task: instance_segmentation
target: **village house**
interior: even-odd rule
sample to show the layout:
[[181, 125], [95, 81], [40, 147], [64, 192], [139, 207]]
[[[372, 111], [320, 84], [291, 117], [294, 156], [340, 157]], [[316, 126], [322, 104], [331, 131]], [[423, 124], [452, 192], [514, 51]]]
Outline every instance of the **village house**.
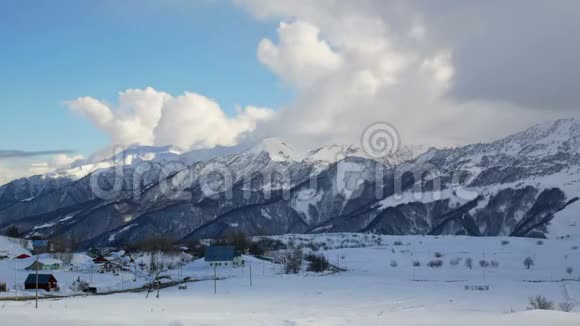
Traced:
[[97, 248], [90, 248], [87, 252], [87, 254], [91, 257], [105, 257], [114, 252], [118, 250], [117, 249], [112, 247], [101, 247]]
[[22, 260], [23, 259], [27, 259], [31, 257], [30, 255], [26, 254], [21, 254], [17, 256], [16, 255], [16, 259]]
[[109, 260], [103, 257], [103, 256], [99, 256], [93, 259], [93, 263], [98, 264], [104, 264], [109, 263]]
[[53, 246], [50, 242], [49, 240], [33, 240], [32, 243], [32, 250], [34, 254], [39, 254], [52, 252], [54, 250]]
[[211, 246], [206, 248], [205, 253], [205, 261], [208, 262], [210, 267], [228, 267], [226, 266], [236, 267], [244, 265], [244, 261], [240, 253], [236, 251], [234, 247], [230, 246]]
[[60, 270], [62, 267], [62, 261], [55, 259], [46, 258], [44, 259], [39, 259], [37, 263], [37, 261], [34, 261], [31, 265], [24, 269], [31, 271], [42, 270]]
[[[42, 289], [49, 292], [52, 291], [59, 291], [58, 282], [55, 277], [51, 274], [38, 274], [38, 289]], [[25, 289], [32, 290], [36, 289], [37, 275], [35, 274], [29, 274], [25, 281]]]
[[0, 282], [0, 292], [7, 292], [7, 284], [4, 282]]

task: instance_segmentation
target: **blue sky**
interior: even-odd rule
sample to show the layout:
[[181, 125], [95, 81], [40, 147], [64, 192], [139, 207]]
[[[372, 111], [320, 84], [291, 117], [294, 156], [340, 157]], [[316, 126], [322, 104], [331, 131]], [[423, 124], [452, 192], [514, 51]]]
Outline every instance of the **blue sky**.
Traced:
[[289, 97], [289, 91], [281, 86], [276, 77], [259, 63], [256, 57], [257, 43], [264, 37], [275, 38], [277, 22], [258, 22], [241, 10], [226, 2], [169, 1], [167, 5], [151, 1], [76, 1], [72, 0], [42, 1], [0, 1], [0, 108], [2, 115], [0, 122], [0, 149], [36, 150], [57, 149], [74, 149], [85, 155], [108, 145], [107, 135], [92, 126], [90, 122], [71, 113], [61, 102], [83, 96], [89, 96], [115, 103], [119, 91], [129, 88], [142, 88], [148, 86], [176, 95], [189, 91], [198, 92], [218, 101], [226, 112], [233, 113], [235, 106], [249, 104], [274, 108], [283, 104]]

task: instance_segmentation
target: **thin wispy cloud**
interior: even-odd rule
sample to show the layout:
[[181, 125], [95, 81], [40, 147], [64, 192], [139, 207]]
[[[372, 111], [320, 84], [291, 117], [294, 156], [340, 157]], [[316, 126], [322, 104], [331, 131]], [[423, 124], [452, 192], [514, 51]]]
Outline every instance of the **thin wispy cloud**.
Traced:
[[0, 159], [15, 158], [22, 158], [40, 156], [54, 155], [65, 154], [71, 154], [76, 152], [72, 150], [58, 150], [36, 151], [32, 151], [12, 150], [0, 150]]

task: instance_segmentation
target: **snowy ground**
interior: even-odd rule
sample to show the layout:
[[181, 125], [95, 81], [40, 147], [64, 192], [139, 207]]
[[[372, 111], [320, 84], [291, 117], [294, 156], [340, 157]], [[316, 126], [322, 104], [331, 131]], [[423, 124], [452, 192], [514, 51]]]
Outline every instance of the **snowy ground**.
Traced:
[[[132, 272], [98, 273], [100, 266], [92, 262], [92, 258], [83, 253], [69, 254], [68, 260], [62, 257], [68, 255], [50, 254], [40, 254], [40, 261], [57, 258], [64, 262], [61, 270], [40, 271], [41, 274], [53, 274], [58, 281], [60, 292], [48, 292], [40, 291], [40, 296], [68, 296], [80, 293], [71, 290], [71, 285], [78, 279], [89, 282], [90, 286], [97, 287], [100, 292], [116, 291], [140, 287], [150, 283], [152, 279], [138, 264], [142, 262], [148, 263], [151, 257], [145, 254], [135, 257], [137, 264], [128, 264]], [[18, 241], [0, 236], [0, 256], [7, 256], [11, 258], [0, 260], [0, 283], [6, 283], [10, 291], [5, 293], [0, 292], [0, 298], [13, 296], [26, 297], [35, 295], [35, 290], [24, 290], [24, 282], [29, 274], [35, 272], [25, 270], [37, 260], [35, 256], [24, 259], [14, 259], [17, 255], [24, 254], [31, 255], [30, 251]], [[177, 268], [182, 263], [182, 259], [190, 260], [191, 256], [183, 254], [172, 256], [164, 256], [159, 259], [166, 265], [172, 265], [176, 267], [162, 274], [171, 276], [173, 280], [183, 279], [183, 270], [188, 268], [191, 275], [195, 274], [191, 266], [187, 265], [183, 268]], [[197, 266], [203, 274], [207, 274], [206, 268]], [[137, 273], [133, 272], [136, 266]]]
[[[280, 275], [280, 267], [246, 257], [251, 262], [253, 287], [250, 287], [249, 265], [242, 269], [220, 269], [217, 274], [228, 279], [218, 281], [215, 295], [213, 281], [190, 283], [187, 290], [169, 289], [161, 290], [160, 299], [150, 296], [147, 300], [144, 293], [42, 300], [37, 312], [33, 302], [0, 302], [0, 317], [3, 325], [40, 322], [46, 325], [130, 325], [138, 323], [148, 325], [382, 325], [395, 323], [399, 325], [580, 325], [580, 314], [551, 311], [526, 311], [528, 296], [543, 295], [559, 304], [566, 296], [580, 304], [580, 249], [573, 249], [580, 244], [579, 239], [563, 240], [544, 240], [541, 245], [530, 239], [444, 237], [383, 237], [379, 240], [369, 235], [316, 235], [315, 240], [328, 246], [324, 253], [332, 263], [348, 268], [347, 272], [324, 276], [304, 272], [298, 275]], [[196, 261], [180, 269], [183, 276], [209, 277], [213, 272], [201, 261]], [[425, 266], [438, 252], [442, 254], [443, 267], [435, 269]], [[285, 236], [283, 240], [297, 243], [313, 240], [303, 236]], [[482, 269], [478, 264], [482, 260], [498, 262], [499, 267]], [[490, 291], [466, 291], [466, 286], [489, 285]], [[535, 265], [529, 270], [524, 268], [523, 261], [527, 256], [534, 257]], [[354, 248], [337, 248], [357, 241], [366, 247]], [[474, 260], [474, 269], [467, 268], [464, 262], [468, 257]], [[461, 262], [453, 267], [449, 261], [461, 258]], [[413, 261], [420, 261], [421, 267], [413, 267]], [[566, 272], [566, 267], [572, 267], [572, 274]]]

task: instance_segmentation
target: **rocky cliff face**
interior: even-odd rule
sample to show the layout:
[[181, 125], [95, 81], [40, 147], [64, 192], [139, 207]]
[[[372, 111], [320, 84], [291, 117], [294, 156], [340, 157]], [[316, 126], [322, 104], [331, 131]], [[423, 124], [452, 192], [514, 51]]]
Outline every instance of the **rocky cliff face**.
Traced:
[[161, 236], [182, 240], [215, 237], [231, 231], [241, 231], [252, 234], [314, 233], [319, 232], [372, 232], [388, 234], [457, 234], [494, 236], [501, 235], [542, 237], [565, 236], [566, 227], [558, 227], [559, 234], [550, 233], [550, 225], [559, 223], [558, 213], [575, 209], [573, 204], [580, 192], [580, 124], [574, 120], [561, 120], [536, 126], [525, 131], [494, 142], [451, 149], [432, 149], [419, 156], [399, 155], [378, 160], [370, 159], [357, 147], [332, 145], [310, 152], [304, 158], [282, 142], [270, 138], [252, 149], [219, 149], [219, 154], [203, 151], [179, 153], [167, 148], [134, 148], [109, 160], [53, 174], [16, 180], [0, 188], [0, 229], [15, 225], [29, 236], [61, 237], [82, 242], [84, 246], [128, 244], [152, 236]]

